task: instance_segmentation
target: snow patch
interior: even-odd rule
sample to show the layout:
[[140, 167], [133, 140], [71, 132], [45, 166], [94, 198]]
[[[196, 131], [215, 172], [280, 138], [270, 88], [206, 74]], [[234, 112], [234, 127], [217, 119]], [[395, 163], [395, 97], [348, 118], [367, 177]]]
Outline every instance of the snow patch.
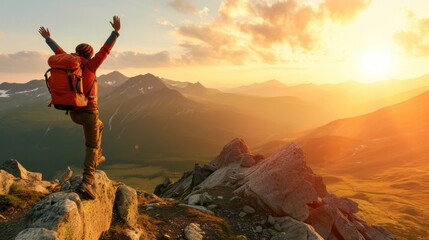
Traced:
[[107, 81], [104, 83], [108, 85], [112, 85], [116, 84], [116, 81], [112, 80], [114, 81]]
[[34, 92], [38, 90], [40, 88], [36, 88], [34, 89], [24, 91], [16, 92], [14, 93], [16, 94], [20, 94]]
[[10, 96], [10, 95], [6, 93], [10, 90], [0, 90], [0, 98], [9, 98]]
[[109, 123], [109, 131], [113, 130], [112, 129], [112, 121], [113, 119], [117, 114], [119, 110], [120, 106], [115, 110], [115, 111], [111, 117], [110, 116]]

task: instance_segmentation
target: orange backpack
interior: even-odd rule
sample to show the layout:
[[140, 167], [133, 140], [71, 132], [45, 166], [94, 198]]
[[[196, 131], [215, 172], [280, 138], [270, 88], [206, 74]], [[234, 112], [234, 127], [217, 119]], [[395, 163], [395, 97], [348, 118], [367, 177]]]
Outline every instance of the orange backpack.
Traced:
[[[83, 78], [82, 80], [83, 65], [79, 56], [74, 54], [61, 53], [63, 54], [52, 55], [48, 60], [48, 64], [51, 68], [46, 71], [45, 76], [46, 83], [51, 96], [51, 102], [49, 106], [53, 104], [56, 109], [65, 110], [67, 115], [69, 110], [75, 110], [87, 106], [88, 100], [88, 96], [92, 89], [93, 85], [87, 94], [84, 94], [83, 89]], [[47, 76], [50, 71], [50, 77]]]

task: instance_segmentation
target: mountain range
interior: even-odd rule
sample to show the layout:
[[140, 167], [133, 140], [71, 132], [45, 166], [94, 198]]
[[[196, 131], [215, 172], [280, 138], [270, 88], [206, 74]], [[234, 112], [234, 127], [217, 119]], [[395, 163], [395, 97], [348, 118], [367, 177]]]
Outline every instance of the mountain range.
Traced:
[[[380, 83], [372, 85], [348, 82], [338, 84], [322, 85], [307, 84], [289, 87], [277, 81], [271, 81], [250, 86], [253, 92], [258, 90], [262, 95], [269, 92], [269, 88], [286, 91], [291, 95], [265, 97], [239, 93], [228, 93], [215, 89], [206, 88], [200, 83], [181, 82], [162, 78], [150, 74], [140, 75], [129, 78], [116, 71], [98, 77], [100, 97], [100, 113], [105, 125], [103, 144], [106, 153], [110, 158], [111, 163], [143, 163], [150, 164], [164, 162], [167, 166], [172, 159], [176, 162], [207, 161], [213, 156], [223, 143], [235, 137], [245, 138], [251, 146], [261, 145], [274, 140], [298, 136], [302, 133], [342, 117], [349, 117], [357, 115], [364, 109], [375, 108], [375, 106], [368, 107], [368, 102], [377, 102], [384, 107], [425, 90], [424, 81], [427, 76], [410, 81], [410, 85], [416, 88], [383, 87], [391, 98], [382, 102], [377, 100], [380, 96], [366, 94], [375, 90]], [[79, 126], [70, 123], [69, 117], [56, 110], [47, 108], [49, 101], [49, 95], [43, 80], [34, 80], [24, 84], [10, 83], [0, 83], [0, 129], [2, 133], [0, 139], [4, 148], [0, 153], [2, 158], [18, 158], [26, 164], [40, 171], [45, 167], [38, 163], [56, 161], [52, 166], [76, 162], [76, 152], [80, 153], [81, 146], [73, 144], [82, 138]], [[345, 144], [349, 144], [350, 136], [340, 136]], [[25, 162], [29, 155], [38, 162], [29, 163]], [[19, 151], [24, 146], [28, 146], [29, 152]], [[392, 83], [392, 86], [402, 86], [404, 82]], [[47, 170], [52, 175], [54, 171]]]

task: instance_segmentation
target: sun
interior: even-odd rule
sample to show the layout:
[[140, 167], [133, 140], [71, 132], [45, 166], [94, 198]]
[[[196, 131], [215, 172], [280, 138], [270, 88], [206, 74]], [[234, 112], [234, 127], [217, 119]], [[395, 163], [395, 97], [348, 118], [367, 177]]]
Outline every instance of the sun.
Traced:
[[361, 69], [365, 76], [371, 79], [371, 81], [377, 80], [381, 80], [383, 78], [388, 76], [392, 69], [392, 56], [386, 51], [379, 49], [374, 49], [366, 52], [361, 55], [359, 60]]

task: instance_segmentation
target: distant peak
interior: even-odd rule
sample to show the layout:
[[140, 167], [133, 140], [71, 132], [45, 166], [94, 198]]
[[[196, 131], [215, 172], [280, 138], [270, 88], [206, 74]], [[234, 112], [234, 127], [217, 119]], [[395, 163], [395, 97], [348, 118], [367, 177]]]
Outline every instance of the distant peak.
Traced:
[[279, 81], [274, 79], [270, 80], [260, 83], [262, 85], [266, 85], [281, 86], [286, 86], [286, 85]]

